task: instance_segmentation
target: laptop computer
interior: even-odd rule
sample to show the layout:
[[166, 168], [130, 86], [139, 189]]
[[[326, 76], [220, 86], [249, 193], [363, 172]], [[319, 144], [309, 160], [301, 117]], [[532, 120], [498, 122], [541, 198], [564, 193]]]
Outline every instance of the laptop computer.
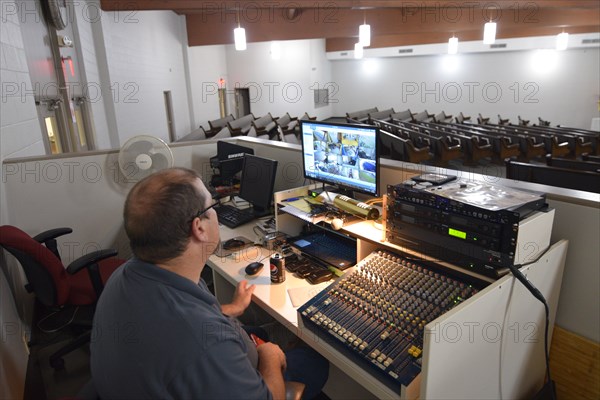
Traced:
[[356, 242], [357, 240], [332, 233], [324, 232], [313, 232], [315, 233], [304, 234], [288, 240], [288, 243], [303, 253], [318, 259], [325, 263], [341, 270], [346, 269], [356, 264], [357, 259]]

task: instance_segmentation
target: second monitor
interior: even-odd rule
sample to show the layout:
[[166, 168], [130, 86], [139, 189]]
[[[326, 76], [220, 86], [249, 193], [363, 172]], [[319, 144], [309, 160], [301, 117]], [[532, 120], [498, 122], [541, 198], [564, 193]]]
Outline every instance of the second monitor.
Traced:
[[270, 210], [272, 202], [278, 161], [247, 154], [244, 157], [240, 187], [239, 197], [249, 202], [253, 208], [254, 215], [258, 217], [270, 214]]

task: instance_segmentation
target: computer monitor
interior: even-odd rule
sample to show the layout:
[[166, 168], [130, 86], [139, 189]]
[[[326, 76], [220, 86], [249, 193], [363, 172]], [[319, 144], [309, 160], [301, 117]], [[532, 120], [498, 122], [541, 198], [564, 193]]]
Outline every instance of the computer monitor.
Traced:
[[224, 141], [217, 141], [217, 154], [214, 166], [219, 169], [221, 182], [233, 178], [236, 174], [242, 170], [245, 154], [254, 154], [253, 149]]
[[275, 160], [268, 159], [252, 155], [246, 154], [244, 158], [242, 175], [240, 185], [239, 197], [247, 201], [253, 206], [254, 214], [258, 217], [270, 214], [270, 208], [272, 203], [275, 179], [278, 162]]
[[302, 137], [302, 150], [304, 177], [335, 186], [334, 190], [337, 190], [352, 197], [352, 190], [374, 196], [379, 196], [379, 129], [374, 126], [319, 122], [321, 121], [300, 121]]

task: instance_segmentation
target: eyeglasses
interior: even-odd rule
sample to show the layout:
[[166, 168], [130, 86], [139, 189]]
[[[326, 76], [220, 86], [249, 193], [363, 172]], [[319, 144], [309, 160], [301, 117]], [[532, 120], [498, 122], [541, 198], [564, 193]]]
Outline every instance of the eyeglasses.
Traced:
[[199, 218], [208, 211], [216, 206], [220, 205], [220, 199], [216, 199], [214, 203], [208, 207], [200, 211], [196, 214], [194, 218]]

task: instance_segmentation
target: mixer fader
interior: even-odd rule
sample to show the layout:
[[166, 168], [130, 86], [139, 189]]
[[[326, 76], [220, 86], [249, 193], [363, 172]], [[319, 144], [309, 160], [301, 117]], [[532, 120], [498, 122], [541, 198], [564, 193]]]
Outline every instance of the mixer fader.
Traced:
[[468, 282], [439, 271], [424, 263], [389, 252], [380, 250], [372, 253], [358, 264], [354, 271], [346, 273], [343, 277], [301, 307], [298, 311], [306, 326], [313, 328], [322, 337], [365, 366], [389, 386], [396, 388], [401, 384], [407, 386], [420, 371], [424, 329], [427, 324], [476, 293], [481, 286], [473, 282]]

